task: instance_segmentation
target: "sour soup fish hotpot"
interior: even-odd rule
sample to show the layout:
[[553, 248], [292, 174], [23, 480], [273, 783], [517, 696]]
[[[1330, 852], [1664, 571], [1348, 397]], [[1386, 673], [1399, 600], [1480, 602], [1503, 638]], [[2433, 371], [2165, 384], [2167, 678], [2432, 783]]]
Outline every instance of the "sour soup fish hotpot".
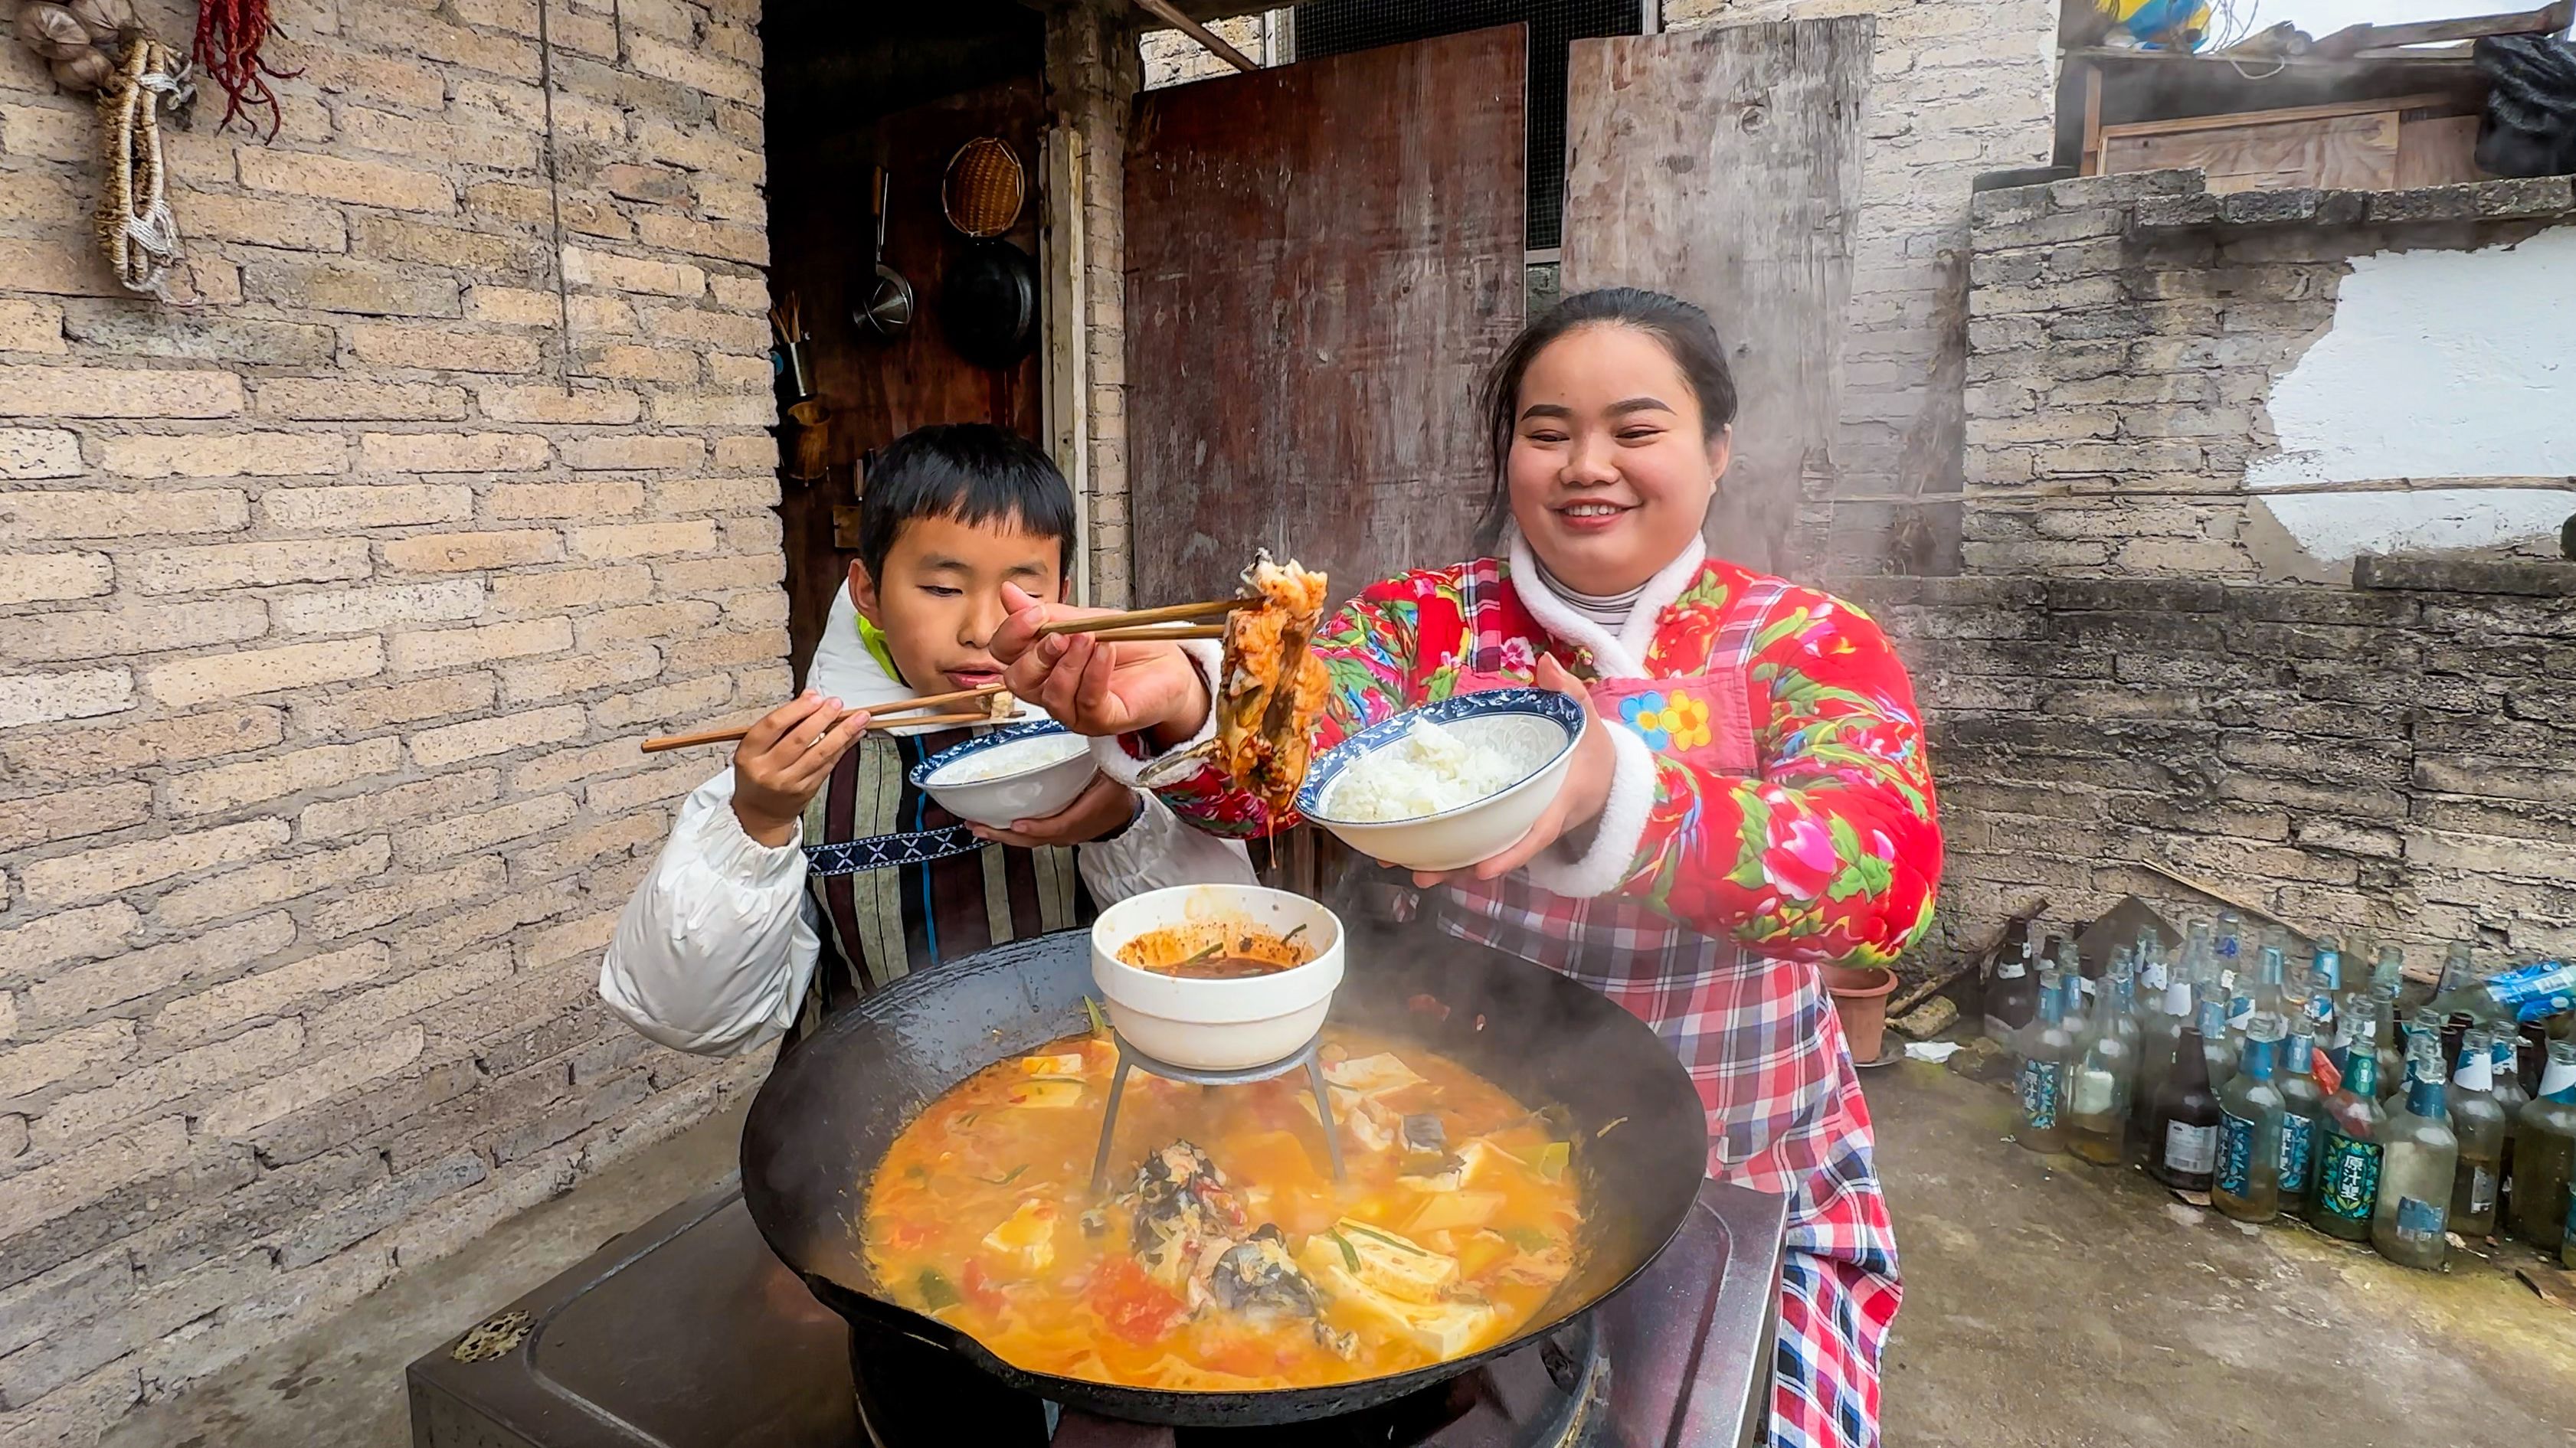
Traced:
[[[753, 1102], [742, 1144], [743, 1193], [750, 1215], [772, 1250], [865, 1339], [893, 1334], [947, 1354], [1013, 1390], [1109, 1417], [1185, 1427], [1293, 1423], [1363, 1409], [1429, 1387], [1521, 1346], [1614, 1295], [1661, 1252], [1687, 1219], [1703, 1178], [1707, 1141], [1700, 1100], [1685, 1070], [1647, 1026], [1602, 996], [1537, 964], [1420, 930], [1393, 942], [1354, 937], [1350, 967], [1333, 999], [1330, 1021], [1444, 1055], [1533, 1108], [1563, 1109], [1584, 1209], [1573, 1271], [1514, 1333], [1482, 1350], [1409, 1371], [1319, 1386], [1236, 1391], [1186, 1391], [1121, 1385], [1026, 1371], [1003, 1361], [962, 1331], [898, 1304], [872, 1274], [861, 1241], [871, 1175], [915, 1114], [981, 1069], [1090, 1028], [1091, 936], [1076, 930], [1004, 946], [894, 983], [787, 1051]], [[1138, 1163], [1117, 1162], [1112, 1176], [1124, 1179]]]

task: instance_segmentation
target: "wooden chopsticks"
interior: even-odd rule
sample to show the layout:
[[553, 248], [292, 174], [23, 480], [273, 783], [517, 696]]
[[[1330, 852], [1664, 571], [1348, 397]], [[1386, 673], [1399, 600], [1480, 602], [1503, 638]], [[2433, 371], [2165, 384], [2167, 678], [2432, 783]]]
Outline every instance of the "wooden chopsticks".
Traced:
[[1229, 612], [1261, 606], [1259, 598], [1231, 598], [1110, 613], [1090, 617], [1061, 620], [1041, 626], [1037, 631], [1038, 636], [1115, 631], [1128, 640], [1160, 638], [1217, 637], [1223, 632], [1220, 626], [1210, 633], [1170, 631], [1145, 633], [1140, 626], [1172, 624], [1206, 620], [1220, 620]]
[[[937, 706], [1004, 695], [1005, 686], [994, 685], [909, 699], [863, 710], [849, 710], [835, 717], [830, 727], [835, 727], [852, 713], [867, 712], [871, 717], [866, 729], [933, 726], [944, 727], [993, 722], [1000, 716], [991, 712], [955, 712], [911, 718], [888, 718], [884, 716]], [[641, 752], [650, 754], [707, 744], [736, 742], [748, 736], [749, 726], [651, 738], [640, 744]]]

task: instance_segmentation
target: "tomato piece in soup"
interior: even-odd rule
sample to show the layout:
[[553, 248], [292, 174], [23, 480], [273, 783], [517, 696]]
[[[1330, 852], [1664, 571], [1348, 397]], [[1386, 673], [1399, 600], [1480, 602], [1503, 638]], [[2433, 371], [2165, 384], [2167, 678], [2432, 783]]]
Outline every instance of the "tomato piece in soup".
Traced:
[[1187, 1313], [1187, 1305], [1181, 1297], [1152, 1280], [1138, 1263], [1122, 1256], [1108, 1259], [1094, 1280], [1088, 1296], [1088, 1303], [1116, 1335], [1143, 1346], [1162, 1339]]

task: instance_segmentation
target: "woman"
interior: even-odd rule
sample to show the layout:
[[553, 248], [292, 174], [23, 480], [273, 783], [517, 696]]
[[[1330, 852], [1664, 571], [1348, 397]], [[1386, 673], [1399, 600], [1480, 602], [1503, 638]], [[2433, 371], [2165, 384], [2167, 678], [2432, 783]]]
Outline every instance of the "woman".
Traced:
[[[1818, 965], [1888, 962], [1929, 927], [1942, 847], [1911, 683], [1874, 622], [1842, 601], [1707, 556], [1699, 533], [1729, 454], [1736, 395], [1714, 327], [1698, 308], [1658, 293], [1616, 288], [1573, 296], [1525, 331], [1500, 361], [1486, 399], [1497, 468], [1480, 560], [1376, 583], [1330, 621], [1314, 642], [1334, 684], [1317, 745], [1453, 693], [1534, 682], [1585, 700], [1590, 717], [1561, 792], [1529, 836], [1472, 869], [1431, 877], [1441, 928], [1570, 974], [1652, 1024], [1689, 1070], [1709, 1114], [1712, 1176], [1791, 1198], [1772, 1410], [1774, 1443], [1858, 1448], [1878, 1442], [1878, 1357], [1900, 1296], [1892, 1234], [1874, 1170], [1868, 1116]], [[1100, 742], [1103, 764], [1121, 777], [1212, 732], [1213, 649], [1035, 636], [1038, 624], [1074, 612], [1027, 602], [993, 641], [1014, 690]], [[1205, 765], [1159, 790], [1180, 817], [1223, 835], [1257, 835], [1289, 824]]]

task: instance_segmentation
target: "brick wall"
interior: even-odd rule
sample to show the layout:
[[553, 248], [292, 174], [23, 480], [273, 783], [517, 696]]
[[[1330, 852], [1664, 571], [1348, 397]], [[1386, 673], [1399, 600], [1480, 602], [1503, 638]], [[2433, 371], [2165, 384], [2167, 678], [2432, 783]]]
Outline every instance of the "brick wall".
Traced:
[[[1975, 199], [1971, 348], [1967, 371], [1965, 556], [1971, 571], [2095, 572], [2209, 578], [2337, 580], [2350, 575], [2349, 556], [2320, 557], [2283, 526], [2281, 508], [2320, 506], [2317, 495], [2248, 492], [2248, 472], [2281, 452], [2270, 402], [2279, 379], [2337, 327], [2342, 290], [2358, 260], [2425, 250], [2456, 254], [2422, 309], [2528, 308], [2509, 248], [2576, 213], [2566, 177], [2376, 193], [2254, 192], [2212, 197], [2196, 172], [2161, 172], [2068, 181], [1985, 193]], [[2436, 476], [2413, 479], [2448, 514], [2479, 503], [2456, 496], [2487, 440], [2506, 429], [2483, 412], [2554, 406], [2532, 387], [2483, 374], [2476, 347], [2445, 358], [2436, 380], [2393, 379], [2373, 421], [2388, 432], [2430, 435]], [[2543, 523], [2521, 546], [2556, 556], [2556, 518], [2576, 509], [2576, 495], [2553, 505], [2521, 481], [2486, 496], [2501, 507], [2540, 503]], [[2333, 501], [2348, 508], [2385, 510], [2407, 502], [2402, 478]], [[2541, 372], [2576, 363], [2576, 345], [2559, 334], [2557, 358], [2524, 358]], [[2385, 305], [2358, 323], [2367, 332], [2404, 313]], [[2434, 275], [2407, 273], [2391, 286], [2435, 286]], [[2445, 339], [2429, 334], [2413, 345], [2438, 351]]]
[[2056, 5], [2046, 0], [1663, 0], [1666, 28], [1863, 13], [1876, 16], [1877, 51], [1863, 124], [1863, 180], [1844, 356], [1844, 402], [1834, 461], [1840, 491], [1854, 500], [1832, 502], [1825, 554], [1836, 570], [1862, 573], [1950, 568], [1957, 524], [1947, 508], [1922, 512], [1936, 539], [1904, 565], [1890, 560], [1899, 523], [1918, 512], [1871, 499], [1959, 491], [1959, 381], [1966, 351], [1968, 204], [1971, 180], [1982, 172], [2041, 164], [2051, 148]]
[[[571, 344], [559, 336], [534, 6], [522, 0], [289, 0], [280, 6], [283, 130], [272, 147], [210, 129], [169, 135], [176, 209], [190, 252], [182, 311], [120, 296], [89, 240], [96, 122], [14, 43], [0, 46], [0, 1444], [88, 1442], [115, 1416], [361, 1294], [700, 1114], [756, 1071], [661, 1053], [607, 1019], [592, 998], [599, 951], [681, 795], [718, 761], [641, 757], [636, 737], [758, 706], [787, 687], [767, 349], [760, 59], [753, 0], [567, 0], [552, 6]], [[184, 37], [194, 9], [148, 3], [148, 22]]]
[[2524, 955], [2576, 951], [2576, 633], [2576, 564], [2459, 565], [2430, 562], [2387, 569], [2389, 586], [2360, 589], [2164, 578], [1987, 577], [1863, 580], [1847, 586], [1899, 639], [1931, 722], [1948, 851], [1940, 918], [1950, 948], [1982, 946], [2006, 917], [2046, 898], [2051, 920], [2088, 920], [2130, 892], [2204, 916], [2220, 907], [2140, 865], [2152, 860], [2314, 930], [2404, 944], [2411, 970], [2437, 971], [2443, 943], [2475, 934], [2489, 950]]
[[1083, 138], [1084, 270], [1084, 324], [1087, 347], [1088, 490], [1091, 531], [1090, 604], [1122, 608], [1130, 603], [1131, 536], [1126, 427], [1126, 343], [1124, 325], [1124, 189], [1127, 128], [1141, 80], [1141, 59], [1133, 20], [1121, 9], [1083, 6], [1049, 12], [1047, 69], [1050, 99], [1060, 122], [1076, 128]]

